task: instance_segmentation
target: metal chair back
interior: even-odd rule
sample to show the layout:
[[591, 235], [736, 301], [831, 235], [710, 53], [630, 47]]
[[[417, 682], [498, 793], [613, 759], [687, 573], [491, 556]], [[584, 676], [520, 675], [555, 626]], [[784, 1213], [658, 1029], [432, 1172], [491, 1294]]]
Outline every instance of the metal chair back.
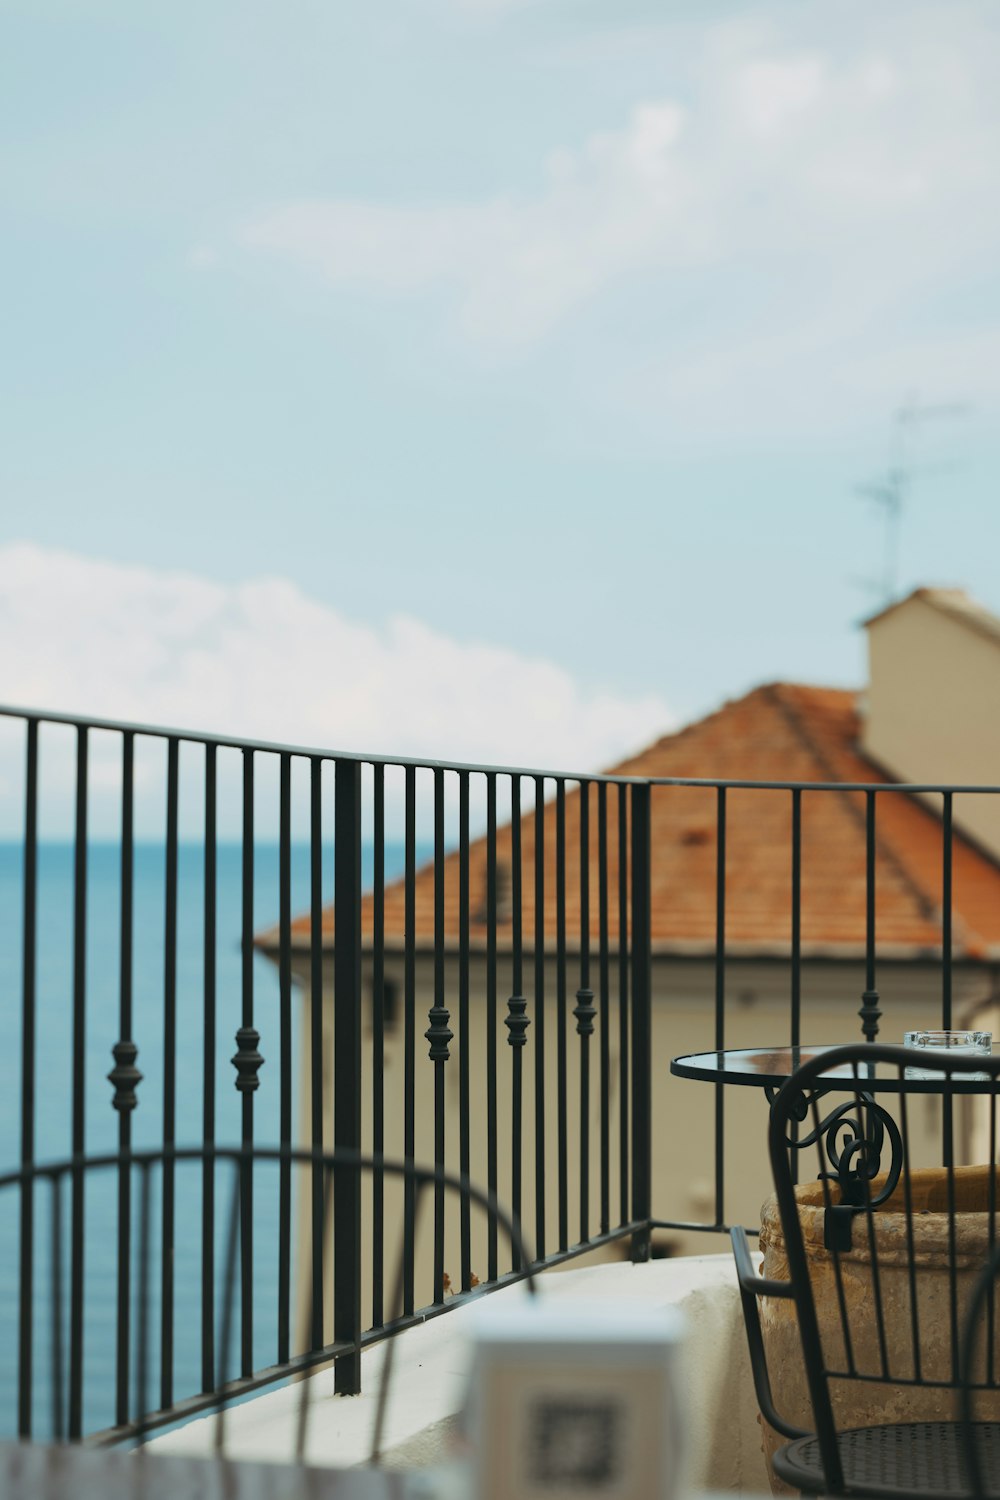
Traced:
[[[800, 1335], [805, 1377], [829, 1493], [846, 1492], [837, 1429], [886, 1423], [951, 1420], [963, 1381], [982, 1395], [1000, 1390], [1000, 1356], [996, 1344], [992, 1281], [973, 1298], [973, 1279], [997, 1246], [997, 1094], [1000, 1058], [945, 1054], [936, 1058], [904, 1048], [862, 1042], [829, 1051], [803, 1065], [780, 1089], [772, 1102], [768, 1138], [783, 1253]], [[955, 1162], [955, 1118], [964, 1097], [978, 1111], [989, 1163], [977, 1172]], [[917, 1116], [928, 1110], [940, 1114], [941, 1155], [935, 1168], [919, 1162]], [[963, 1370], [963, 1325], [978, 1307], [989, 1326], [974, 1362]], [[775, 1222], [765, 1206], [763, 1240], [773, 1246]], [[852, 1401], [870, 1414], [867, 1421], [844, 1416]], [[933, 1067], [933, 1078], [913, 1075]], [[830, 1069], [843, 1075], [831, 1086]]]
[[1000, 1243], [997, 1243], [976, 1281], [967, 1307], [962, 1338], [960, 1404], [964, 1458], [973, 1500], [987, 1500], [1000, 1494], [1000, 1487], [988, 1484], [988, 1452], [983, 1453], [983, 1428], [977, 1420], [976, 1401], [980, 1386], [978, 1376], [982, 1366], [984, 1339], [986, 1351], [990, 1350], [996, 1335], [996, 1280], [1000, 1270]]
[[[48, 1384], [48, 1436], [58, 1441], [85, 1435], [90, 1443], [142, 1442], [153, 1430], [205, 1410], [217, 1409], [216, 1449], [221, 1455], [225, 1441], [224, 1408], [237, 1396], [357, 1355], [361, 1346], [388, 1337], [371, 1458], [378, 1461], [392, 1370], [396, 1330], [403, 1322], [403, 1278], [418, 1234], [420, 1206], [429, 1189], [437, 1214], [446, 1193], [458, 1194], [506, 1233], [530, 1291], [536, 1291], [532, 1256], [518, 1227], [496, 1200], [466, 1180], [434, 1167], [342, 1150], [325, 1153], [304, 1148], [202, 1147], [123, 1152], [24, 1167], [0, 1176], [0, 1212], [16, 1212], [14, 1199], [28, 1200], [47, 1244], [37, 1243], [28, 1285], [21, 1285], [22, 1336], [35, 1346], [29, 1368], [36, 1419]], [[245, 1326], [246, 1299], [236, 1294], [253, 1270], [246, 1231], [253, 1219], [253, 1168], [297, 1167], [309, 1192], [317, 1186], [325, 1203], [323, 1244], [309, 1248], [319, 1259], [326, 1296], [337, 1297], [337, 1270], [327, 1253], [335, 1205], [334, 1180], [362, 1175], [401, 1177], [411, 1195], [410, 1210], [402, 1224], [395, 1282], [383, 1327], [362, 1338], [359, 1309], [357, 1339], [311, 1346], [278, 1365], [255, 1369], [253, 1331]], [[174, 1284], [174, 1231], [164, 1234], [163, 1178], [174, 1180], [185, 1166], [219, 1175], [218, 1253], [208, 1280]], [[117, 1273], [104, 1298], [91, 1303], [80, 1327], [74, 1326], [67, 1286], [83, 1272], [83, 1249], [91, 1234], [109, 1231], [96, 1220], [119, 1204]], [[199, 1385], [184, 1393], [174, 1390], [174, 1336], [181, 1319], [198, 1323], [206, 1310], [213, 1353]], [[116, 1420], [108, 1426], [91, 1420], [87, 1386], [97, 1369]], [[295, 1456], [304, 1459], [308, 1417], [308, 1382], [301, 1382]], [[306, 1293], [301, 1303], [306, 1327], [314, 1327]], [[226, 1171], [231, 1175], [228, 1207], [223, 1196]], [[317, 1284], [309, 1269], [308, 1289]]]

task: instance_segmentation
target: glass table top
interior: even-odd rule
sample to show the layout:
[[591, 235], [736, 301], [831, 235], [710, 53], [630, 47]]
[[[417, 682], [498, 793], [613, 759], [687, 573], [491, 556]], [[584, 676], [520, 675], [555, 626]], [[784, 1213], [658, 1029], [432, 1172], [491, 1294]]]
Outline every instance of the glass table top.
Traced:
[[[677, 1076], [727, 1084], [776, 1088], [801, 1066], [843, 1045], [822, 1044], [731, 1049], [679, 1056], [671, 1061], [670, 1072]], [[909, 1092], [939, 1093], [945, 1091], [959, 1093], [981, 1093], [997, 1087], [996, 1082], [988, 1077], [954, 1077], [950, 1082], [944, 1073], [921, 1079], [908, 1078], [901, 1084], [897, 1065], [882, 1062], [861, 1064], [856, 1075], [852, 1064], [841, 1064], [818, 1073], [816, 1083], [833, 1088], [850, 1087], [856, 1080], [865, 1091], [898, 1092], [903, 1087]], [[924, 1070], [932, 1065], [929, 1054], [914, 1050], [914, 1060]]]

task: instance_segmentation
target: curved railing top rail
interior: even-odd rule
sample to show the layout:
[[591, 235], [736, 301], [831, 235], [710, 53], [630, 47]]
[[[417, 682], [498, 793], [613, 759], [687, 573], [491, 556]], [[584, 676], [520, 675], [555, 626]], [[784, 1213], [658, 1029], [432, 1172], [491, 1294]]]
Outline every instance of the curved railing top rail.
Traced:
[[647, 785], [648, 778], [598, 773], [434, 759], [426, 757], [321, 748], [178, 728], [60, 713], [44, 709], [0, 705], [0, 717], [62, 725], [79, 729], [88, 729], [192, 743], [219, 748], [294, 756], [312, 760], [342, 761], [395, 767], [470, 773], [516, 775], [528, 778]]
[[350, 751], [210, 733], [198, 730], [64, 713], [42, 708], [0, 704], [0, 717], [184, 742], [226, 749], [295, 756], [306, 759], [339, 760], [363, 764], [490, 775], [500, 774], [535, 779], [631, 785], [719, 788], [739, 790], [822, 791], [922, 794], [943, 793], [989, 795], [1000, 793], [1000, 784], [961, 783], [762, 780], [743, 778], [677, 777], [651, 777], [612, 773], [459, 761], [365, 751]]

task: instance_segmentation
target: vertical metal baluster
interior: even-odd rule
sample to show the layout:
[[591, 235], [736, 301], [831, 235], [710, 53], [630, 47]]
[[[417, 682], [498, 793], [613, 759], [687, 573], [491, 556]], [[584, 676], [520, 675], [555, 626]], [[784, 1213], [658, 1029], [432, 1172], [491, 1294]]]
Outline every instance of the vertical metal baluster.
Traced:
[[594, 998], [590, 983], [590, 784], [584, 781], [579, 784], [580, 842], [579, 905], [580, 940], [580, 981], [573, 1013], [580, 1042], [580, 1243], [589, 1240], [590, 1092], [590, 1038], [593, 1033]]
[[62, 1177], [55, 1172], [50, 1179], [52, 1194], [51, 1217], [51, 1358], [52, 1380], [52, 1435], [54, 1440], [61, 1441], [65, 1436], [63, 1352], [62, 1263]]
[[[26, 726], [26, 765], [23, 891], [21, 1117], [21, 1164], [26, 1168], [33, 1163], [35, 1151], [35, 1009], [36, 995], [38, 720], [28, 719]], [[18, 1435], [25, 1439], [32, 1435], [34, 1201], [34, 1182], [25, 1176], [20, 1191], [19, 1282], [20, 1286], [19, 1335]]]
[[[992, 1263], [996, 1242], [996, 1220], [997, 1198], [996, 1190], [997, 1162], [997, 1100], [995, 1090], [988, 1094], [989, 1120], [989, 1160], [991, 1164], [988, 1192], [988, 1260]], [[996, 1311], [995, 1307], [996, 1275], [990, 1277], [987, 1307], [987, 1384], [992, 1387], [995, 1382], [995, 1331]], [[996, 1080], [994, 1075], [994, 1088]]]
[[240, 1195], [241, 1375], [249, 1376], [253, 1369], [253, 1138], [253, 1095], [259, 1085], [258, 1072], [264, 1061], [258, 1049], [260, 1036], [254, 1025], [253, 949], [254, 895], [254, 751], [243, 749], [243, 828], [242, 849], [241, 1026], [236, 1035], [237, 1051], [232, 1060], [237, 1074], [235, 1085], [241, 1096], [241, 1151], [239, 1173]]
[[598, 783], [598, 895], [599, 917], [599, 962], [600, 1134], [600, 1231], [603, 1235], [610, 1230], [610, 1098], [611, 1078], [610, 1061], [609, 966], [608, 865], [607, 782]]
[[[241, 1213], [241, 1186], [242, 1156], [233, 1161], [233, 1179], [230, 1199], [223, 1266], [223, 1290], [222, 1315], [219, 1344], [219, 1360], [216, 1381], [217, 1388], [222, 1389], [230, 1379], [231, 1350], [234, 1319], [234, 1299], [238, 1237]], [[221, 1451], [221, 1420], [216, 1421], [217, 1452]]]
[[[416, 778], [415, 767], [409, 764], [405, 770], [404, 838], [405, 844], [404, 1041], [404, 1158], [412, 1163], [415, 1156], [415, 1059], [416, 1037], [415, 952], [415, 822]], [[414, 1309], [415, 1256], [414, 1252], [415, 1199], [413, 1181], [408, 1175], [404, 1181], [404, 1241], [403, 1314], [410, 1315]]]
[[651, 1214], [652, 1079], [651, 1036], [651, 786], [647, 783], [634, 783], [631, 789], [632, 815], [632, 892], [631, 915], [632, 939], [632, 997], [633, 1015], [632, 1038], [632, 1219], [643, 1227], [632, 1235], [631, 1257], [634, 1262], [647, 1262], [652, 1251], [649, 1221]]
[[[952, 929], [953, 921], [952, 898], [953, 830], [953, 794], [949, 791], [943, 793], [942, 930], [942, 1028], [948, 1030], [952, 1028]], [[942, 1101], [942, 1130], [943, 1164], [950, 1168], [954, 1161], [954, 1097], [947, 1092]]]
[[135, 1413], [139, 1435], [144, 1431], [144, 1420], [149, 1413], [150, 1341], [150, 1324], [151, 1234], [151, 1164], [145, 1160], [139, 1160], [140, 1173], [139, 1246], [137, 1301], [137, 1349], [135, 1367], [136, 1386], [135, 1395]]
[[[372, 1150], [377, 1159], [383, 1155], [385, 1146], [384, 1081], [385, 995], [384, 957], [385, 939], [384, 914], [385, 896], [384, 765], [378, 762], [373, 768], [373, 840], [372, 939]], [[384, 1171], [376, 1165], [372, 1175], [372, 1327], [381, 1327], [384, 1321], [384, 1226]]]
[[[846, 1294], [841, 1252], [836, 1243], [832, 1252], [832, 1261], [838, 1309], [849, 1374], [856, 1374], [856, 1368]], [[820, 1168], [817, 1179], [822, 1186], [824, 1213], [828, 1214], [834, 1205], [830, 1182], [830, 1173], [823, 1170], [826, 1165], [823, 1152], [823, 1140], [817, 1103], [817, 1096], [814, 1091], [809, 1102], [813, 1139], [816, 1144], [816, 1165]]]
[[[864, 1211], [875, 1320], [879, 1351], [881, 1378], [888, 1381], [891, 1377], [884, 1305], [882, 1295], [882, 1278], [869, 1179], [863, 1173]], [[868, 1139], [872, 1128], [867, 1106], [858, 1087], [858, 1064], [854, 1061], [852, 1069], [856, 1085], [854, 1097], [856, 1116], [861, 1132], [860, 1139]], [[865, 1157], [861, 1156], [861, 1163], [865, 1164]], [[866, 1309], [869, 1318], [871, 1309]]]
[[[790, 1005], [790, 1045], [797, 1048], [800, 1044], [801, 989], [801, 788], [792, 789], [792, 840], [791, 863], [792, 908], [791, 915], [791, 982]], [[790, 1167], [793, 1183], [797, 1185], [799, 1178], [799, 1151], [793, 1150], [790, 1154]], [[793, 1141], [798, 1139], [798, 1122], [789, 1120], [790, 1134]]]
[[877, 1038], [881, 1013], [879, 1006], [879, 994], [875, 987], [876, 929], [875, 887], [876, 877], [876, 793], [870, 790], [866, 794], [866, 985], [859, 1013], [862, 1023], [862, 1031], [866, 1041], [873, 1041]]
[[132, 1038], [134, 839], [134, 735], [128, 730], [123, 735], [121, 851], [120, 860], [120, 923], [119, 1040], [112, 1049], [114, 1065], [108, 1077], [114, 1089], [112, 1103], [119, 1115], [118, 1219], [117, 1232], [116, 1386], [116, 1424], [123, 1425], [128, 1421], [130, 1338], [131, 1204], [131, 1168], [127, 1158], [131, 1145], [131, 1114], [137, 1103], [135, 1088], [142, 1077], [135, 1065], [138, 1050]]
[[[429, 1026], [425, 1033], [434, 1070], [434, 1145], [436, 1168], [443, 1170], [445, 1163], [445, 1115], [446, 1107], [444, 1067], [449, 1057], [449, 1045], [453, 1035], [449, 1027], [449, 1012], [446, 1006], [444, 963], [444, 871], [445, 849], [444, 812], [444, 771], [437, 767], [434, 771], [434, 980], [433, 1003], [429, 1013]], [[433, 1299], [437, 1305], [444, 1301], [444, 1281], [445, 1189], [443, 1183], [436, 1181], [434, 1191]]]
[[293, 1144], [292, 1098], [293, 1082], [292, 1039], [291, 897], [291, 755], [283, 752], [280, 758], [279, 806], [279, 954], [280, 1142], [283, 1154], [279, 1166], [277, 1361], [283, 1363], [289, 1359], [290, 1333], [292, 1182], [292, 1162], [289, 1154]]
[[[950, 1153], [946, 1159], [947, 1177], [949, 1311], [952, 1383], [957, 1384], [960, 1378], [957, 1270], [957, 1239], [955, 1171], [953, 1158]], [[950, 1113], [953, 1097], [950, 1090], [956, 1076], [950, 1070], [945, 1073], [947, 1091], [943, 1102], [947, 1105]], [[966, 1075], [958, 1075], [960, 1079]]]
[[[526, 1014], [527, 1000], [523, 993], [522, 832], [521, 823], [521, 777], [513, 774], [511, 780], [511, 882], [512, 904], [512, 993], [508, 1000], [508, 1014], [505, 1019], [512, 1056], [511, 1094], [512, 1114], [511, 1206], [514, 1220], [520, 1230], [522, 1214], [523, 1126], [523, 1066], [522, 1055], [529, 1021]], [[521, 1269], [516, 1245], [513, 1249], [513, 1270]]]
[[[469, 771], [460, 771], [459, 776], [459, 1099], [460, 1173], [466, 1182], [471, 1176], [470, 1067], [470, 890]], [[463, 1191], [460, 1205], [461, 1283], [463, 1292], [469, 1290], [472, 1284], [471, 1235], [471, 1201], [467, 1192]]]
[[72, 1148], [76, 1163], [72, 1171], [68, 1435], [71, 1440], [79, 1439], [82, 1432], [82, 1402], [84, 1346], [84, 1304], [85, 1180], [81, 1162], [85, 1152], [86, 968], [87, 864], [88, 729], [81, 724], [77, 729], [73, 957], [73, 1067], [72, 1090]]
[[[497, 823], [496, 778], [494, 774], [487, 774], [487, 975], [486, 1037], [487, 1099], [487, 1166], [488, 1190], [494, 1197], [497, 1192], [497, 888], [497, 852], [496, 845]], [[488, 1278], [491, 1282], [497, 1278], [498, 1254], [497, 1225], [492, 1215], [488, 1227]]]
[[[913, 1350], [913, 1379], [919, 1382], [921, 1378], [921, 1354], [917, 1286], [917, 1265], [913, 1218], [912, 1184], [908, 1120], [908, 1099], [904, 1088], [900, 1090], [900, 1123], [903, 1148], [903, 1163], [902, 1174], [904, 1207], [906, 1223], [906, 1246], [911, 1339]], [[897, 1076], [902, 1084], [905, 1070], [899, 1069]]]
[[801, 979], [801, 789], [797, 788], [792, 791], [792, 862], [791, 873], [792, 895], [791, 930], [791, 967], [790, 1044], [794, 1047], [800, 1046]]
[[[310, 796], [310, 1018], [311, 1145], [314, 1153], [321, 1154], [323, 1150], [323, 1071], [324, 1051], [322, 843], [322, 760], [315, 756], [310, 763], [311, 788]], [[324, 1174], [321, 1164], [314, 1162], [311, 1171], [311, 1346], [315, 1351], [324, 1345], [324, 1237], [325, 1219]]]
[[[715, 978], [715, 1050], [722, 1051], [725, 1046], [726, 865], [727, 800], [725, 787], [720, 786], [717, 791], [716, 913]], [[715, 1084], [715, 1224], [725, 1224], [724, 1179], [724, 1086], [721, 1082]]]
[[952, 1026], [952, 877], [953, 851], [953, 793], [947, 790], [943, 795], [942, 823], [943, 827], [942, 910], [942, 1028], [949, 1031]]
[[216, 1003], [216, 908], [217, 852], [216, 808], [217, 790], [217, 746], [205, 744], [205, 764], [203, 933], [203, 1139], [205, 1150], [202, 1165], [201, 1339], [201, 1370], [202, 1390], [208, 1392], [214, 1388], [215, 1367], [215, 1171]]
[[567, 995], [566, 950], [566, 857], [565, 782], [559, 779], [556, 791], [556, 909], [557, 1005], [557, 1137], [559, 1250], [566, 1251], [569, 1241], [568, 1218], [568, 1144], [567, 1029], [566, 1005]]
[[618, 783], [618, 960], [619, 1020], [619, 1164], [620, 1186], [619, 1223], [629, 1222], [630, 1214], [629, 1188], [630, 1120], [629, 1017], [629, 959], [630, 949], [629, 926], [629, 853], [628, 788], [625, 783]]
[[160, 1406], [165, 1409], [173, 1404], [174, 1243], [175, 1221], [175, 1163], [171, 1154], [176, 1139], [176, 988], [177, 930], [178, 788], [179, 745], [175, 738], [168, 739], [166, 815], [164, 943], [164, 1067], [163, 1130], [164, 1157], [162, 1172], [161, 1251], [161, 1289]]
[[544, 803], [545, 789], [544, 777], [535, 777], [534, 948], [535, 1052], [535, 1103], [534, 1107], [535, 1161], [535, 1253], [539, 1260], [544, 1259], [546, 1238], [546, 1132], [545, 1017], [545, 811]]
[[[335, 764], [335, 890], [336, 932], [334, 986], [334, 1054], [337, 1073], [334, 1094], [334, 1149], [356, 1154], [360, 1152], [362, 1137], [361, 1081], [362, 1046], [361, 1023], [361, 764], [355, 760], [338, 759]], [[334, 1172], [333, 1189], [334, 1215], [334, 1341], [354, 1344], [354, 1350], [335, 1363], [334, 1384], [336, 1394], [360, 1393], [361, 1275], [361, 1182], [358, 1168]]]

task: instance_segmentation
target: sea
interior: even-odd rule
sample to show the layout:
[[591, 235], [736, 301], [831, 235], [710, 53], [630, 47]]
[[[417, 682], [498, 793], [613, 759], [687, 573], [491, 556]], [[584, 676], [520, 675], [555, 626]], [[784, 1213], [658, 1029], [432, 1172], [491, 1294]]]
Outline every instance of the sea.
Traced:
[[[38, 845], [35, 1017], [36, 1160], [55, 1161], [69, 1156], [72, 1144], [74, 916], [74, 849], [71, 842]], [[85, 1136], [88, 1156], [118, 1150], [118, 1120], [107, 1075], [114, 1063], [110, 1050], [120, 1035], [120, 847], [114, 841], [89, 843], [87, 854], [85, 1049]], [[137, 1065], [144, 1075], [132, 1117], [133, 1147], [155, 1149], [163, 1142], [165, 852], [161, 842], [134, 845], [133, 1038], [139, 1049]], [[204, 943], [204, 852], [198, 843], [182, 843], [178, 849], [176, 1112], [178, 1146], [202, 1142]], [[115, 1173], [101, 1172], [87, 1186], [84, 1245], [84, 1430], [97, 1430], [114, 1422], [117, 1194]], [[24, 872], [22, 845], [0, 842], [0, 1174], [19, 1165], [21, 1149]], [[33, 1406], [36, 1437], [52, 1436], [66, 1400], [66, 1354], [68, 1349], [69, 1197], [62, 1201], [62, 1263], [53, 1275], [52, 1196], [46, 1184], [36, 1189], [33, 1318]], [[242, 848], [238, 841], [217, 846], [217, 929], [216, 1128], [218, 1143], [239, 1144], [242, 1106], [231, 1061], [242, 1007]], [[200, 1389], [201, 1168], [178, 1166], [174, 1273], [175, 1297], [174, 1392], [178, 1399]], [[254, 1368], [264, 1368], [277, 1360], [278, 1170], [266, 1163], [257, 1169], [254, 1193]], [[16, 1186], [0, 1190], [0, 1437], [17, 1429], [20, 1192]], [[277, 967], [258, 954], [253, 963], [254, 1017], [264, 1061], [254, 1099], [255, 1143], [279, 1143], [278, 1034], [279, 996]], [[253, 930], [276, 924], [279, 913], [279, 845], [257, 843], [254, 858]], [[307, 911], [310, 898], [309, 849], [296, 843], [292, 850], [292, 911]], [[151, 1388], [154, 1406], [159, 1368], [158, 1254], [149, 1298]], [[403, 843], [385, 844], [386, 879], [403, 873], [405, 853]], [[222, 1261], [229, 1185], [220, 1193], [217, 1229], [218, 1261]], [[324, 900], [332, 899], [333, 850], [323, 850]], [[362, 848], [362, 876], [367, 887], [373, 873], [373, 850]], [[158, 1245], [158, 1195], [152, 1193], [151, 1243]], [[133, 1255], [133, 1330], [138, 1320], [137, 1273]], [[293, 1049], [297, 1049], [299, 1009], [293, 1002]], [[133, 1230], [137, 1230], [138, 1200], [133, 1205]], [[227, 1375], [236, 1375], [236, 1349]]]

